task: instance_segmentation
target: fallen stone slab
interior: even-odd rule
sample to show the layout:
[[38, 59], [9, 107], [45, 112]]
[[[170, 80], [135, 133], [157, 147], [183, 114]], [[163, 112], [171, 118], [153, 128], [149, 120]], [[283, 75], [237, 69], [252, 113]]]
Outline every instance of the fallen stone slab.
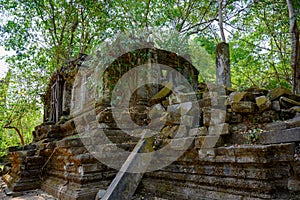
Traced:
[[298, 127], [296, 128], [289, 129], [283, 130], [276, 130], [268, 132], [264, 132], [260, 134], [258, 139], [258, 143], [265, 144], [271, 144], [282, 143], [299, 142], [300, 140], [300, 127]]
[[233, 112], [240, 113], [254, 113], [255, 111], [255, 104], [253, 102], [247, 101], [242, 101], [238, 102], [233, 102], [231, 106]]

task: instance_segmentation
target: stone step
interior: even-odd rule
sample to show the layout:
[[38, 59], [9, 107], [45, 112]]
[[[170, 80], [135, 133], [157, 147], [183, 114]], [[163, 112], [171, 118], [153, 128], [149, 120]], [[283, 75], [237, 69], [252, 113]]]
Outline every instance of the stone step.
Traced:
[[154, 181], [159, 179], [168, 181], [173, 182], [179, 182], [183, 183], [186, 182], [194, 183], [198, 185], [208, 185], [217, 187], [222, 188], [234, 189], [238, 190], [255, 191], [259, 190], [263, 191], [267, 193], [272, 193], [274, 188], [272, 183], [273, 177], [269, 180], [265, 179], [265, 180], [256, 179], [241, 177], [242, 178], [230, 177], [224, 177], [218, 174], [218, 171], [214, 174], [206, 175], [192, 174], [173, 172], [156, 171], [155, 173], [151, 174], [145, 174], [145, 178], [153, 178]]
[[4, 180], [8, 187], [11, 191], [16, 192], [28, 190], [36, 189], [40, 187], [40, 178], [38, 177], [24, 177], [26, 178], [15, 177], [9, 174], [7, 174], [3, 176], [3, 180]]
[[[155, 195], [163, 198], [170, 199], [208, 200], [225, 199], [257, 199], [255, 200], [262, 199], [274, 199], [274, 191], [269, 189], [268, 191], [262, 191], [261, 193], [257, 193], [252, 191], [242, 190], [237, 190], [233, 188], [223, 187], [219, 187], [208, 185], [202, 185], [196, 184], [192, 182], [183, 181], [174, 181], [170, 185], [169, 181], [162, 178], [158, 179], [154, 179], [145, 177], [147, 178], [143, 178], [142, 184], [146, 193], [155, 191]], [[273, 183], [264, 183], [267, 185], [269, 184], [269, 187], [273, 187], [270, 185]], [[285, 198], [278, 198], [281, 199], [287, 199]], [[248, 183], [243, 185], [249, 185]], [[221, 182], [222, 180], [217, 181]]]
[[7, 185], [8, 184], [6, 184], [0, 180], [1, 184], [1, 189], [4, 193], [6, 196], [14, 197], [18, 197], [19, 196], [23, 194], [20, 192], [14, 192], [9, 189]]
[[[182, 181], [186, 180], [184, 176], [186, 174], [204, 177], [211, 176], [218, 176], [224, 178], [226, 177], [231, 178], [245, 179], [243, 178], [247, 177], [247, 179], [265, 180], [266, 181], [274, 179], [283, 179], [288, 176], [290, 168], [289, 168], [287, 163], [286, 165], [274, 166], [272, 165], [265, 168], [261, 168], [261, 164], [257, 163], [251, 164], [251, 167], [247, 167], [243, 163], [239, 164], [234, 162], [230, 163], [216, 163], [204, 162], [200, 164], [196, 163], [191, 163], [175, 162], [170, 165], [164, 168], [163, 172], [167, 173], [171, 172], [172, 173], [177, 173], [182, 175]], [[160, 177], [160, 174], [150, 173], [149, 177], [150, 176], [158, 178]]]

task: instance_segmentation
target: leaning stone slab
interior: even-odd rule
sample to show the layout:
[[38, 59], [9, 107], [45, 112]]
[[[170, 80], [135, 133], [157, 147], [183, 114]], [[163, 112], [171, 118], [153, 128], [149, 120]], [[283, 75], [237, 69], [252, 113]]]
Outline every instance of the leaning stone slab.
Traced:
[[[138, 166], [137, 165], [139, 164], [137, 159], [138, 159], [137, 155], [139, 155], [138, 153], [144, 152], [147, 147], [147, 143], [143, 138], [136, 146], [125, 162], [116, 176], [106, 191], [106, 192], [101, 199], [102, 200], [106, 200], [127, 199], [131, 199], [143, 176], [143, 172], [131, 173], [135, 171], [136, 171], [137, 167], [141, 167], [143, 168], [138, 170], [142, 171], [146, 171], [151, 160], [151, 159], [147, 160], [147, 159], [143, 160], [143, 161], [142, 165]], [[130, 171], [133, 170], [132, 172]], [[100, 198], [95, 198], [98, 199]]]
[[287, 108], [290, 108], [296, 106], [300, 106], [300, 102], [284, 97], [280, 97], [279, 101], [281, 105], [282, 105]]
[[164, 86], [164, 88], [163, 88], [155, 95], [150, 99], [150, 103], [152, 104], [160, 102], [161, 100], [165, 98], [171, 93], [173, 85], [171, 82], [168, 82], [163, 84]]
[[289, 109], [293, 111], [295, 112], [298, 112], [299, 114], [300, 110], [300, 106], [295, 106]]
[[276, 88], [270, 91], [269, 96], [270, 94], [270, 99], [273, 100], [277, 99], [282, 96], [290, 95], [292, 94], [290, 90], [287, 89], [282, 87], [277, 87], [279, 88]]
[[265, 144], [287, 143], [294, 142], [299, 142], [300, 140], [300, 127], [298, 127], [296, 128], [289, 129], [283, 130], [279, 130], [267, 132], [264, 132], [260, 134], [258, 139], [258, 143]]

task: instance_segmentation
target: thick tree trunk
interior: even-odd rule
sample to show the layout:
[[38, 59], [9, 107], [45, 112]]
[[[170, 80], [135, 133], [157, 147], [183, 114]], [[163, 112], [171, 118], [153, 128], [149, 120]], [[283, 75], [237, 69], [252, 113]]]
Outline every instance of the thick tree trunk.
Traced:
[[293, 71], [293, 92], [296, 94], [300, 94], [300, 57], [299, 30], [297, 25], [296, 16], [295, 14], [292, 0], [287, 0], [288, 10], [289, 10], [290, 26], [290, 32], [291, 52], [291, 67]]
[[227, 87], [231, 87], [231, 82], [230, 63], [230, 59], [229, 44], [222, 42], [223, 43], [219, 43], [216, 48], [216, 74], [217, 84], [226, 86]]

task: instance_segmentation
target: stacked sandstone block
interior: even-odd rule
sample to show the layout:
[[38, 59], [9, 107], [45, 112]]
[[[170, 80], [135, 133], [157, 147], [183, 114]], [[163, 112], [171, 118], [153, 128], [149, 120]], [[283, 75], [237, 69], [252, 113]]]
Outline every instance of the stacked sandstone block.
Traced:
[[7, 184], [10, 190], [14, 191], [14, 192], [27, 190], [39, 188], [41, 183], [41, 170], [43, 166], [44, 162], [44, 158], [36, 154], [37, 149], [36, 145], [28, 145], [21, 147], [10, 147], [9, 150], [10, 161], [12, 166], [10, 173], [3, 175], [3, 179]]

